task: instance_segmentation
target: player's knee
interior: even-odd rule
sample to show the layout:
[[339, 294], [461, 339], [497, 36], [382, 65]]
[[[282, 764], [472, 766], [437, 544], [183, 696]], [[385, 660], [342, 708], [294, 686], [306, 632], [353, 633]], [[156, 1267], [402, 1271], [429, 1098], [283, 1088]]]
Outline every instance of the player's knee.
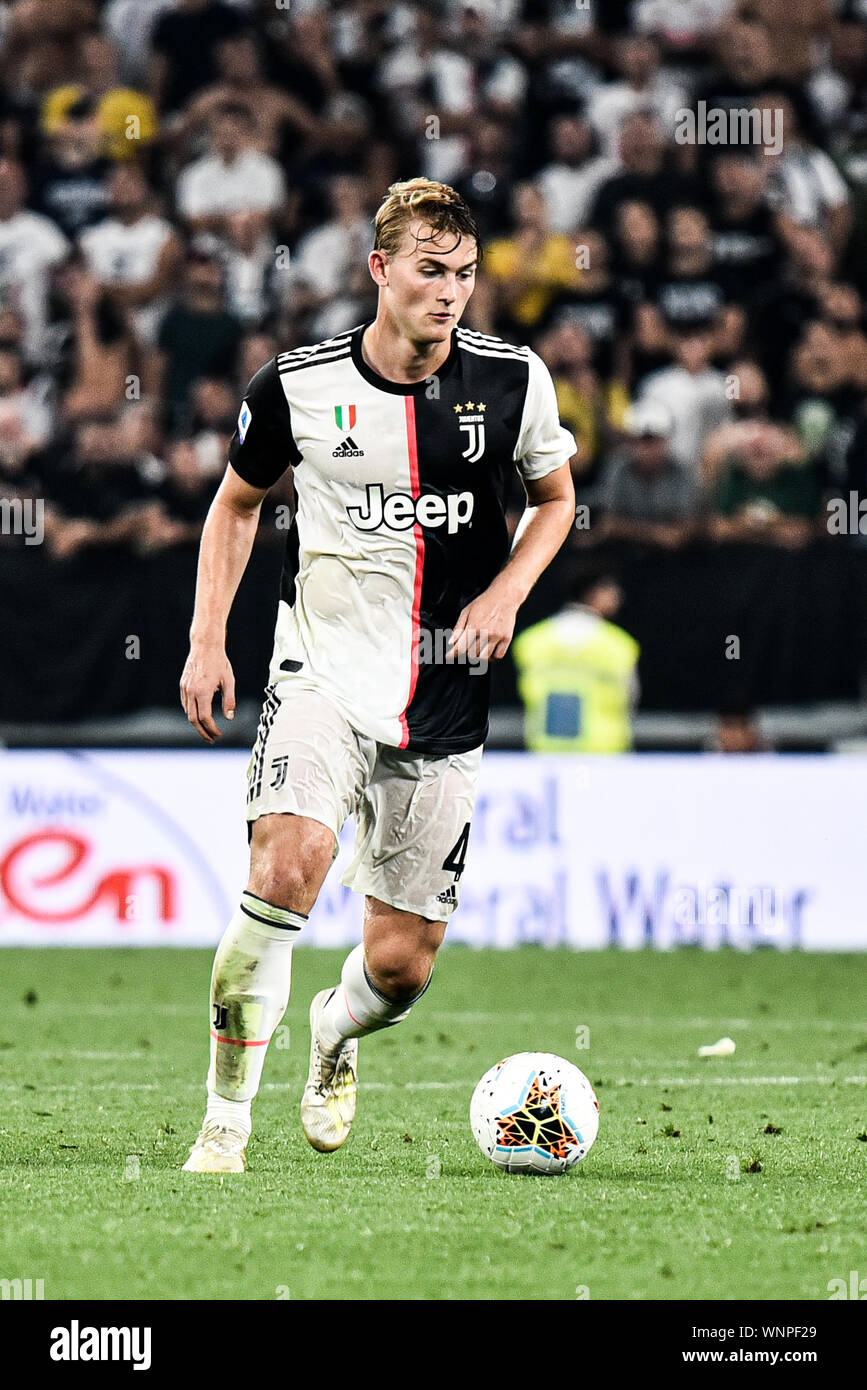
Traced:
[[407, 956], [397, 948], [385, 947], [367, 954], [367, 969], [376, 988], [391, 1000], [411, 1000], [421, 993], [427, 983], [433, 963], [432, 957], [420, 953]]
[[274, 906], [306, 914], [315, 901], [320, 880], [310, 866], [296, 860], [284, 863], [268, 858], [251, 867], [249, 891]]
[[333, 837], [325, 826], [319, 825], [309, 831], [307, 827], [286, 823], [290, 818], [280, 817], [262, 818], [262, 822], [256, 822], [251, 848], [249, 891], [275, 906], [307, 914], [315, 902], [321, 884], [330, 865], [333, 849]]

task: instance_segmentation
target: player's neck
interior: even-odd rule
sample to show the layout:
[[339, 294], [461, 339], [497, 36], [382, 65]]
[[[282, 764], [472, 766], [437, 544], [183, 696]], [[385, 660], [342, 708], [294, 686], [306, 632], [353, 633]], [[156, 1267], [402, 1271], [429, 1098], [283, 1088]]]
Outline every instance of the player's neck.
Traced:
[[443, 342], [415, 343], [398, 332], [385, 321], [376, 319], [366, 330], [362, 337], [361, 348], [364, 359], [375, 372], [386, 380], [396, 383], [415, 384], [438, 371], [448, 359], [451, 348], [451, 335]]

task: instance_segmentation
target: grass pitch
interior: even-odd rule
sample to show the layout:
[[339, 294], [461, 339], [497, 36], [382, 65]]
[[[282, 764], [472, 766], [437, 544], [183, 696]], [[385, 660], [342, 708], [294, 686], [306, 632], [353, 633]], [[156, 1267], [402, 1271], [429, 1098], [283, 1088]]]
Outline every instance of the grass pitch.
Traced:
[[[210, 953], [177, 951], [0, 951], [0, 1277], [44, 1279], [45, 1299], [576, 1299], [828, 1299], [828, 1281], [867, 1269], [863, 1192], [867, 1170], [867, 1025], [867, 956], [680, 953], [477, 952], [451, 946], [440, 957], [433, 986], [405, 1024], [362, 1042], [359, 1116], [347, 1147], [331, 1156], [309, 1149], [297, 1118], [308, 1052], [307, 1007], [313, 992], [335, 981], [344, 953], [297, 948], [291, 1008], [268, 1056], [246, 1174], [221, 1179], [180, 1173], [203, 1113]], [[564, 1177], [534, 1178], [499, 1173], [478, 1152], [468, 1125], [468, 1103], [476, 1080], [498, 1058], [523, 1049], [551, 1050], [577, 1062], [598, 1088], [601, 1132], [588, 1158]], [[728, 1034], [738, 1042], [735, 1056], [698, 1060], [696, 1048]]]

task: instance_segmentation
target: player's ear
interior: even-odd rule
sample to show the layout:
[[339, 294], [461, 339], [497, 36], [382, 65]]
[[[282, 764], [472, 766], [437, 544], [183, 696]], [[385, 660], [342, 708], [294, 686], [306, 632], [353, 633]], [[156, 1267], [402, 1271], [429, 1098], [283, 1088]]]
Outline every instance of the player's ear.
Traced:
[[382, 287], [386, 286], [388, 282], [387, 274], [388, 262], [388, 257], [386, 253], [379, 249], [375, 249], [370, 253], [368, 262], [371, 275], [376, 284]]

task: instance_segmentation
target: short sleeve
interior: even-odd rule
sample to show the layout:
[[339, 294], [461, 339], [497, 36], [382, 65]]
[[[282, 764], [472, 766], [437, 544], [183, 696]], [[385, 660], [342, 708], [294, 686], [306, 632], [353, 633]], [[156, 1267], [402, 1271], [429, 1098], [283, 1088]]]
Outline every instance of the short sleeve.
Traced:
[[575, 439], [560, 423], [555, 388], [549, 371], [540, 357], [530, 348], [529, 353], [527, 389], [518, 440], [514, 456], [521, 477], [526, 481], [540, 479], [563, 465], [578, 451]]
[[241, 405], [235, 431], [229, 446], [229, 461], [234, 471], [245, 481], [256, 488], [270, 488], [283, 475], [287, 468], [300, 462], [301, 456], [292, 432], [290, 408], [282, 386], [275, 358], [273, 358], [252, 377]]

